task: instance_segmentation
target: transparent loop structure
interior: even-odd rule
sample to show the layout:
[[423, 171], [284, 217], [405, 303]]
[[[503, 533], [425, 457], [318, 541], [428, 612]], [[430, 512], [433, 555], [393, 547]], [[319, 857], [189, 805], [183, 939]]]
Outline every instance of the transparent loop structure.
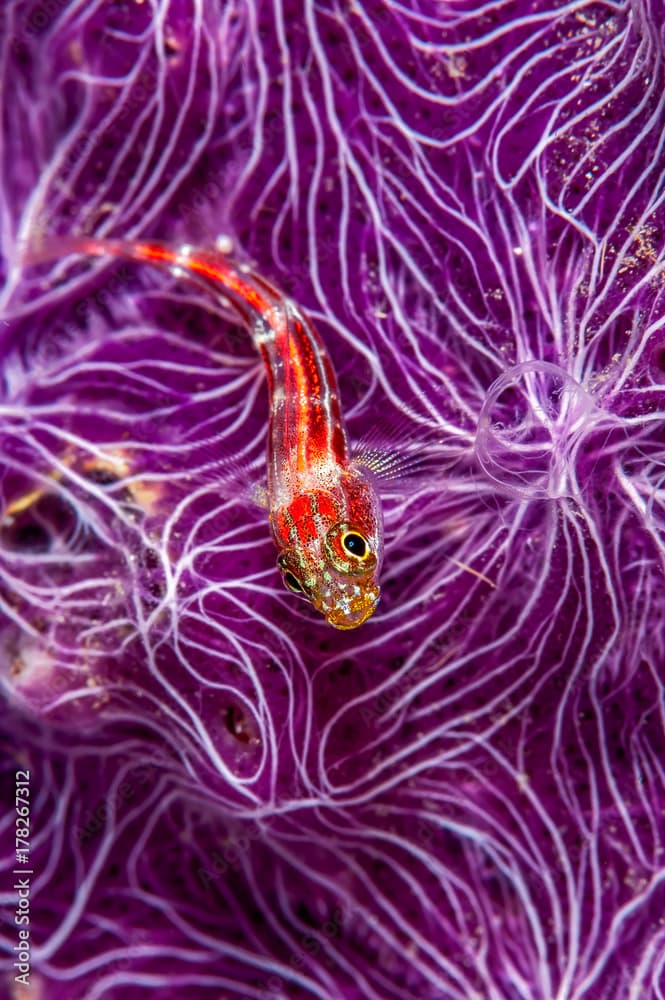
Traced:
[[480, 412], [475, 443], [476, 456], [486, 475], [518, 499], [552, 499], [578, 494], [578, 487], [575, 471], [575, 458], [582, 441], [599, 419], [599, 411], [591, 394], [578, 382], [560, 367], [549, 362], [534, 360], [513, 366], [496, 379], [490, 387]]

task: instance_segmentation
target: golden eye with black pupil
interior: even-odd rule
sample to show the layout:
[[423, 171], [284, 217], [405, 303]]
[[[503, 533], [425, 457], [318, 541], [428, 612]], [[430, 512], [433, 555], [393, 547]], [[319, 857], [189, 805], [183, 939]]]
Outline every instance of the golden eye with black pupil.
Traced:
[[283, 577], [285, 584], [289, 590], [295, 593], [302, 593], [303, 589], [297, 577], [291, 571], [284, 571]]
[[340, 542], [346, 553], [360, 560], [366, 559], [369, 551], [367, 540], [361, 534], [355, 531], [349, 531], [344, 534]]

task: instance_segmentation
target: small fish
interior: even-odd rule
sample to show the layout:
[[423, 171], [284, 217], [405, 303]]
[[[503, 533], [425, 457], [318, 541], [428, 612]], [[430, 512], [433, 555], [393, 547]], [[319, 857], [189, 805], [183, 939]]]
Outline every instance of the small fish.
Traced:
[[24, 261], [31, 264], [73, 253], [98, 256], [108, 255], [155, 264], [192, 278], [231, 305], [246, 326], [265, 363], [269, 389], [268, 486], [270, 529], [279, 552], [277, 563], [287, 588], [307, 599], [336, 629], [352, 629], [364, 623], [373, 613], [381, 596], [378, 580], [383, 554], [383, 524], [379, 498], [363, 468], [352, 463], [333, 365], [316, 329], [294, 302], [249, 268], [234, 265], [223, 252], [193, 247], [69, 236], [49, 238], [27, 251]]

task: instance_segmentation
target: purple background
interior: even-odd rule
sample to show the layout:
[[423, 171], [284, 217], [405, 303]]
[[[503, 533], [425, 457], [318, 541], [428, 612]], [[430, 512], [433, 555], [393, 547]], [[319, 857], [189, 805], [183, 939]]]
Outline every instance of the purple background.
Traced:
[[[207, 0], [15, 2], [0, 12], [2, 323], [0, 626], [3, 709], [2, 988], [10, 997], [14, 944], [14, 771], [31, 773], [31, 993], [46, 1000], [165, 998], [319, 998], [323, 1000], [654, 1000], [665, 995], [665, 208], [665, 11], [660, 3], [260, 4]], [[336, 365], [351, 437], [419, 466], [383, 485], [387, 538], [382, 600], [376, 615], [356, 632], [337, 633], [281, 586], [265, 511], [255, 502], [263, 480], [267, 409], [264, 373], [247, 337], [220, 305], [171, 275], [125, 263], [71, 258], [29, 270], [20, 263], [21, 242], [43, 234], [82, 233], [209, 244], [222, 235], [314, 317]]]

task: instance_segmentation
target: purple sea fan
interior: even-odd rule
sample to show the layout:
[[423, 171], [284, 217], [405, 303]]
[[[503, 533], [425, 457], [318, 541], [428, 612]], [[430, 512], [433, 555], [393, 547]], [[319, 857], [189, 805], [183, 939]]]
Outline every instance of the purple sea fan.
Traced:
[[[664, 11], [657, 3], [337, 4], [222, 4], [208, 0], [78, 4], [63, 2], [8, 3], [3, 11], [0, 211], [3, 255], [0, 541], [0, 644], [6, 700], [3, 770], [9, 780], [2, 830], [3, 985], [18, 998], [17, 953], [36, 995], [47, 998], [205, 997], [484, 1000], [654, 1000], [665, 993], [665, 646]], [[338, 634], [280, 586], [265, 512], [253, 503], [263, 478], [267, 404], [262, 366], [232, 315], [182, 279], [126, 264], [68, 259], [33, 271], [21, 266], [19, 244], [44, 230], [210, 243], [221, 234], [314, 317], [337, 369], [351, 437], [427, 463], [383, 484], [387, 545], [380, 610], [360, 630]], [[14, 888], [17, 829], [29, 833], [30, 907]], [[25, 813], [14, 784], [30, 786], [30, 827], [14, 822]]]

